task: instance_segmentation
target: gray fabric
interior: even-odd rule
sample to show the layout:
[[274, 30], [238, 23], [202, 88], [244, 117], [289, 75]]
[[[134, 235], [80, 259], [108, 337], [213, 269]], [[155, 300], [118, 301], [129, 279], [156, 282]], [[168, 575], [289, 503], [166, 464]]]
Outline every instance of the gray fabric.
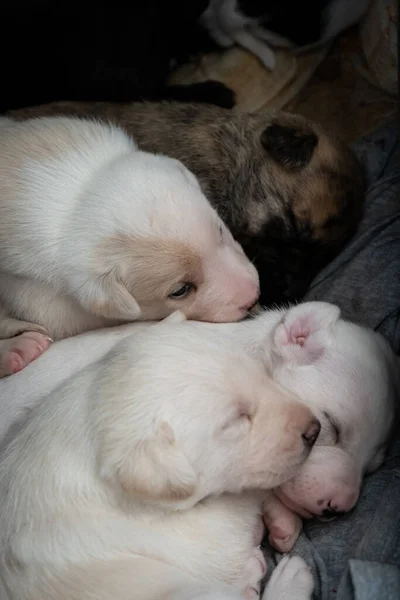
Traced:
[[394, 126], [381, 129], [358, 143], [355, 148], [360, 159], [365, 166], [369, 182], [363, 219], [357, 235], [343, 252], [317, 276], [305, 298], [307, 300], [325, 300], [340, 305], [344, 317], [372, 327], [378, 330], [389, 339], [396, 351], [400, 353], [400, 160], [400, 150], [397, 137], [398, 131]]
[[[377, 131], [357, 144], [356, 151], [367, 171], [369, 183], [363, 220], [356, 236], [337, 258], [315, 279], [305, 299], [330, 301], [340, 306], [345, 317], [372, 327], [387, 337], [396, 352], [400, 353], [400, 145], [397, 139], [398, 132], [393, 124]], [[312, 568], [316, 583], [315, 597], [324, 600], [370, 600], [400, 598], [400, 432], [397, 432], [384, 467], [366, 478], [359, 502], [350, 514], [328, 523], [307, 521], [293, 552], [301, 555]], [[280, 556], [267, 550], [270, 558], [279, 560]]]
[[340, 585], [337, 596], [337, 600], [346, 600], [349, 598], [354, 598], [354, 600], [363, 600], [368, 599], [375, 600], [379, 599], [386, 600], [399, 600], [400, 580], [400, 569], [395, 566], [366, 561], [350, 560], [349, 565], [343, 578]]

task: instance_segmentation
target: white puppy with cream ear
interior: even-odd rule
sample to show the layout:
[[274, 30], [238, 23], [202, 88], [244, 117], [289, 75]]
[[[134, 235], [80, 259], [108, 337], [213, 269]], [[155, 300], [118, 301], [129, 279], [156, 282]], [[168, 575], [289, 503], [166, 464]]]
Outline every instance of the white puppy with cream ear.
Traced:
[[[252, 597], [266, 568], [261, 552], [257, 547], [260, 528], [260, 493], [241, 499], [242, 491], [272, 488], [293, 476], [308, 456], [321, 427], [310, 409], [268, 377], [261, 362], [211, 328], [198, 329], [196, 322], [160, 322], [117, 343], [104, 358], [88, 366], [43, 398], [3, 441], [0, 466], [0, 597], [12, 600], [143, 600]], [[238, 536], [238, 549], [232, 548], [230, 566], [223, 575], [227, 562], [220, 545], [207, 557], [210, 542], [215, 538], [212, 499], [228, 492], [233, 494], [232, 512], [243, 517], [243, 501], [250, 521]], [[223, 501], [215, 500], [216, 514], [230, 514]], [[24, 379], [24, 371], [9, 380]]]
[[[265, 532], [261, 517], [263, 513], [273, 545], [285, 551], [292, 547], [301, 527], [301, 516], [323, 515], [325, 510], [347, 510], [356, 502], [364, 473], [374, 470], [381, 464], [394, 420], [394, 408], [399, 392], [399, 361], [383, 338], [371, 330], [343, 321], [336, 306], [312, 301], [284, 310], [267, 311], [254, 319], [232, 324], [213, 324], [187, 323], [188, 347], [196, 340], [201, 343], [206, 331], [214, 332], [216, 343], [241, 351], [260, 362], [266, 372], [290, 389], [299, 391], [301, 399], [319, 416], [322, 428], [307, 460], [300, 466], [296, 475], [285, 482], [274, 492], [224, 495], [204, 501], [182, 514], [167, 539], [159, 538], [158, 543], [172, 553], [179, 550], [181, 572], [194, 574], [197, 583], [189, 581], [182, 595], [159, 595], [165, 600], [257, 598], [259, 582], [265, 571], [265, 564], [257, 547]], [[83, 368], [96, 363], [119, 342], [130, 335], [131, 344], [153, 325], [140, 323], [86, 334], [57, 343], [34, 364], [15, 376], [0, 382], [0, 437], [8, 441], [18, 434], [30, 412], [42, 398]], [[263, 600], [310, 600], [313, 586], [312, 578], [303, 561], [298, 556], [280, 561], [267, 587]], [[163, 364], [182, 379], [188, 374], [199, 382], [204, 375], [204, 362], [196, 361], [190, 367], [176, 358]], [[154, 580], [176, 582], [175, 575], [161, 563], [156, 566], [150, 564], [135, 574], [139, 582], [150, 572]], [[112, 577], [118, 584], [120, 572], [113, 565], [108, 571], [94, 572], [93, 579]], [[246, 377], [241, 388], [242, 371], [238, 370], [237, 391], [252, 392], [251, 383]], [[230, 586], [210, 596], [207, 584], [218, 581]], [[209, 428], [215, 427], [218, 409], [209, 406]], [[270, 444], [271, 431], [266, 427], [260, 447]], [[193, 413], [192, 405], [188, 409], [194, 419], [204, 401], [199, 399], [199, 405]], [[67, 414], [70, 397], [63, 391], [63, 402]], [[246, 595], [236, 595], [231, 587], [239, 585]], [[191, 434], [194, 440], [201, 434], [197, 429]], [[209, 451], [203, 437], [203, 452]], [[235, 361], [233, 369], [240, 369]], [[10, 477], [15, 470], [10, 466]], [[282, 466], [276, 460], [275, 468]], [[43, 456], [49, 454], [45, 447]], [[246, 415], [241, 404], [242, 416]], [[166, 378], [165, 389], [169, 389]]]
[[7, 338], [0, 345], [0, 376], [16, 372], [48, 348], [49, 342], [89, 330], [136, 320], [162, 319], [179, 308], [190, 319], [215, 322], [241, 320], [258, 299], [259, 283], [256, 270], [202, 193], [196, 178], [178, 160], [139, 151], [134, 141], [118, 127], [87, 120], [60, 117], [35, 119], [19, 123], [5, 118], [0, 122], [0, 338]]

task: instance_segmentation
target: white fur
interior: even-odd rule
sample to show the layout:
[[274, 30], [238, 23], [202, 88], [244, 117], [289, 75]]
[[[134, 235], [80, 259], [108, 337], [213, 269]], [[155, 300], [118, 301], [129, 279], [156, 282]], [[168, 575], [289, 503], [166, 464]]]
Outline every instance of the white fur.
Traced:
[[[191, 332], [187, 341], [190, 352], [199, 350], [198, 341], [206, 354], [220, 347], [219, 357], [230, 348], [234, 356], [238, 349], [261, 363], [268, 373], [287, 387], [299, 391], [301, 397], [321, 419], [322, 431], [309, 457], [295, 477], [278, 490], [287, 504], [291, 489], [302, 492], [295, 499], [297, 512], [323, 510], [317, 503], [322, 490], [334, 497], [339, 491], [345, 498], [350, 486], [357, 496], [363, 473], [380, 465], [393, 421], [394, 403], [399, 390], [398, 361], [383, 338], [371, 331], [343, 321], [336, 307], [322, 303], [306, 303], [288, 310], [266, 312], [255, 319], [235, 324], [210, 325], [195, 323], [185, 323], [185, 333]], [[131, 575], [141, 586], [143, 580], [166, 581], [157, 588], [148, 588], [148, 597], [178, 598], [178, 592], [168, 597], [168, 582], [179, 584], [183, 598], [236, 598], [233, 588], [211, 588], [206, 586], [219, 582], [240, 588], [251, 598], [264, 571], [257, 545], [261, 539], [260, 518], [263, 501], [266, 521], [274, 544], [288, 550], [292, 546], [301, 526], [298, 515], [290, 510], [271, 492], [264, 498], [258, 493], [248, 492], [200, 502], [189, 511], [155, 517], [155, 530], [150, 525], [153, 519], [135, 520], [135, 527], [144, 526], [135, 539], [143, 539], [150, 548], [154, 536], [154, 557], [168, 547], [169, 560], [195, 579], [188, 579], [169, 570], [161, 563], [149, 567], [152, 577], [140, 561]], [[50, 395], [50, 412], [58, 411], [65, 404], [62, 421], [77, 454], [85, 456], [72, 431], [67, 428], [68, 419], [75, 419], [69, 404], [88, 392], [82, 384], [89, 376], [98, 379], [99, 365], [103, 381], [109, 374], [104, 367], [118, 356], [118, 393], [126, 387], [124, 351], [129, 348], [130, 364], [136, 361], [135, 347], [152, 325], [142, 323], [90, 333], [57, 343], [34, 364], [21, 373], [0, 382], [2, 423], [25, 419], [24, 408], [32, 409], [44, 395], [70, 378], [61, 390]], [[307, 599], [311, 597], [312, 583], [310, 573], [298, 557], [280, 563], [265, 593], [265, 598]], [[203, 361], [193, 363], [194, 374], [187, 363], [194, 359], [176, 360], [176, 346], [171, 341], [171, 330], [167, 329], [172, 355], [156, 362], [163, 369], [174, 372], [179, 364], [178, 378], [193, 377], [198, 382], [203, 373]], [[83, 580], [86, 584], [90, 579], [90, 569], [95, 569], [92, 578], [101, 577], [102, 588], [118, 590], [125, 576], [119, 576], [124, 565], [103, 563], [90, 567]], [[36, 415], [36, 430], [46, 446], [37, 455], [47, 457], [39, 462], [47, 477], [50, 446], [55, 448], [58, 461], [59, 450], [53, 439], [56, 429], [40, 411]], [[24, 489], [30, 490], [26, 477], [36, 459], [31, 446], [25, 462], [19, 453], [15, 459], [25, 475], [20, 479]], [[56, 503], [65, 519], [65, 504], [70, 505], [69, 496], [58, 500], [44, 492], [40, 503], [46, 502], [45, 514], [49, 515], [48, 502]], [[26, 435], [17, 421], [9, 432], [7, 441]], [[342, 437], [337, 444], [326, 411], [342, 430]], [[218, 403], [213, 396], [209, 424], [213, 427], [218, 417]], [[147, 346], [149, 353], [156, 352], [164, 338], [161, 334], [164, 324], [157, 325], [157, 347]], [[217, 457], [222, 456], [202, 438], [201, 445], [207, 462], [209, 450]], [[237, 365], [231, 363], [235, 371], [245, 390], [255, 383], [244, 379]], [[179, 327], [179, 316], [173, 315], [167, 320]], [[34, 489], [45, 490], [48, 484], [36, 482]], [[111, 377], [110, 396], [114, 397], [115, 378]], [[198, 413], [190, 403], [188, 410], [193, 419]], [[264, 432], [266, 447], [270, 437], [267, 423]], [[179, 397], [174, 395], [174, 407], [180, 411]], [[46, 437], [41, 433], [42, 427], [52, 427]], [[11, 523], [10, 513], [3, 512], [4, 521]], [[70, 472], [78, 483], [75, 463]], [[8, 479], [16, 469], [7, 465]], [[111, 348], [112, 353], [102, 362], [98, 362]], [[195, 437], [203, 437], [200, 428], [196, 427]], [[59, 471], [68, 470], [64, 459]], [[205, 585], [199, 588], [199, 573]], [[84, 527], [89, 527], [91, 521], [87, 516]], [[21, 513], [25, 516], [29, 508], [25, 506]], [[66, 545], [64, 541], [61, 555], [65, 555]], [[87, 369], [76, 378], [80, 368]], [[85, 536], [77, 543], [84, 546]], [[313, 479], [307, 478], [307, 473], [313, 473]], [[34, 507], [29, 509], [36, 519]], [[60, 558], [57, 550], [53, 559]], [[99, 512], [95, 511], [98, 525]]]
[[[291, 47], [292, 43], [280, 35], [261, 26], [258, 19], [249, 17], [240, 11], [237, 5], [237, 0], [210, 0], [209, 4], [202, 16], [200, 21], [210, 34], [217, 44], [223, 47], [229, 47], [236, 44], [256, 55], [268, 70], [274, 70], [276, 63], [276, 56], [273, 48], [286, 47]], [[326, 30], [322, 32], [322, 38], [316, 43], [302, 47], [299, 51], [305, 51], [328, 42], [338, 35], [343, 30], [358, 22], [367, 10], [370, 0], [332, 0], [327, 7], [325, 18], [327, 22]], [[268, 16], [267, 6], [263, 16]], [[290, 11], [286, 19], [291, 19]]]
[[[190, 318], [212, 321], [232, 321], [241, 319], [258, 296], [258, 275], [203, 194], [195, 177], [178, 160], [139, 151], [134, 142], [118, 127], [85, 120], [59, 117], [35, 119], [21, 123], [10, 121], [1, 125], [0, 146], [0, 328], [1, 337], [11, 337], [22, 331], [36, 328], [58, 339], [88, 330], [135, 320], [161, 319], [179, 308]], [[194, 291], [179, 299], [170, 298], [170, 294], [182, 283], [194, 283]]]
[[[324, 303], [306, 303], [286, 311], [268, 311], [255, 319], [237, 324], [213, 325], [199, 325], [200, 330], [210, 327], [231, 338], [261, 359], [272, 377], [301, 396], [319, 415], [323, 428], [312, 454], [317, 462], [320, 446], [334, 447], [335, 437], [333, 428], [325, 412], [342, 428], [346, 427], [347, 435], [343, 436], [332, 455], [342, 471], [348, 471], [340, 466], [349, 462], [345, 455], [352, 456], [352, 492], [365, 471], [376, 469], [382, 459], [386, 439], [392, 420], [395, 391], [394, 375], [399, 363], [382, 337], [369, 330], [338, 319], [338, 309]], [[67, 377], [104, 355], [116, 342], [130, 333], [145, 331], [150, 324], [136, 324], [92, 333], [78, 338], [79, 348], [75, 339], [51, 347], [51, 353], [27, 368], [26, 372], [1, 382], [3, 412], [1, 421], [4, 433], [8, 423], [13, 421], [25, 407], [34, 405], [40, 395], [47, 394]], [[294, 328], [309, 327], [313, 324], [314, 330], [307, 329], [306, 343], [299, 347], [294, 337], [289, 345], [287, 327], [294, 314]], [[22, 385], [25, 393], [21, 396], [18, 392]], [[362, 429], [358, 426], [361, 418], [363, 423]], [[21, 397], [20, 404], [14, 399]], [[278, 325], [277, 333], [272, 337]]]
[[[286, 387], [300, 390], [301, 397], [320, 417], [323, 425], [319, 439], [297, 476], [280, 488], [286, 494], [300, 484], [309, 470], [314, 471], [316, 485], [304, 485], [296, 510], [301, 513], [301, 504], [316, 506], [322, 489], [334, 491], [343, 476], [357, 493], [363, 473], [380, 465], [393, 418], [394, 401], [399, 389], [398, 362], [385, 341], [376, 333], [340, 320], [338, 308], [322, 303], [306, 303], [288, 310], [266, 312], [253, 320], [233, 324], [211, 325], [187, 322], [181, 331], [185, 357], [177, 359], [179, 333], [169, 328], [178, 326], [182, 317], [176, 314], [154, 328], [153, 343], [142, 337], [155, 325], [139, 323], [82, 335], [59, 342], [23, 372], [0, 382], [3, 445], [11, 444], [10, 455], [1, 462], [1, 528], [10, 533], [3, 536], [3, 575], [10, 546], [28, 561], [51, 558], [53, 576], [59, 567], [53, 600], [65, 599], [65, 588], [76, 590], [69, 598], [82, 598], [82, 588], [91, 589], [97, 598], [142, 598], [170, 600], [256, 598], [258, 583], [264, 571], [263, 560], [257, 547], [263, 532], [260, 520], [263, 503], [271, 538], [280, 529], [275, 545], [288, 549], [293, 545], [302, 523], [272, 492], [266, 498], [255, 491], [206, 499], [182, 513], [129, 504], [133, 520], [123, 512], [116, 520], [99, 487], [96, 497], [90, 495], [94, 482], [92, 469], [88, 470], [87, 437], [96, 431], [96, 419], [84, 434], [81, 406], [93, 397], [95, 414], [107, 407], [107, 397], [117, 402], [106, 422], [126, 426], [127, 421], [121, 409], [142, 343], [148, 352], [147, 360], [156, 360], [157, 387], [167, 372], [163, 390], [172, 392], [170, 417], [177, 411], [189, 415], [184, 433], [200, 441], [202, 466], [205, 471], [214, 460], [224, 472], [208, 473], [214, 481], [227, 485], [226, 459], [237, 461], [238, 441], [234, 440], [234, 452], [222, 452], [205, 439], [197, 417], [209, 411], [209, 430], [215, 426], [220, 414], [215, 387], [211, 399], [203, 386], [201, 401], [187, 394], [182, 399], [179, 381], [189, 378], [200, 384], [205, 376], [203, 354], [220, 365], [213, 368], [216, 379], [226, 351], [232, 362], [224, 385], [228, 390], [233, 372], [237, 375], [233, 388], [240, 393], [254, 395], [255, 375], [243, 374], [243, 355], [236, 364], [238, 350], [250, 356]], [[303, 561], [296, 557], [281, 561], [265, 591], [264, 600], [308, 600], [311, 596], [312, 578]], [[129, 557], [110, 561], [108, 536], [107, 556], [61, 574], [66, 554], [82, 552], [82, 562], [88, 553], [104, 552], [100, 524], [110, 522], [117, 527], [106, 531], [122, 543], [130, 537]], [[34, 572], [28, 572], [28, 579], [10, 580], [13, 586], [49, 585], [38, 582], [37, 563]], [[344, 433], [338, 445], [324, 411], [330, 413]], [[48, 546], [55, 528], [64, 522], [57, 546]], [[15, 523], [21, 523], [27, 519], [29, 526], [19, 538], [15, 538]], [[265, 452], [270, 441], [272, 421], [264, 424]], [[182, 505], [190, 506], [205, 493], [204, 487]], [[20, 589], [10, 598], [37, 600]], [[19, 493], [6, 492], [5, 481], [19, 487]], [[164, 341], [171, 349], [162, 360], [159, 351]], [[85, 488], [87, 504], [75, 503]], [[41, 397], [48, 395], [48, 399], [35, 409]], [[148, 410], [147, 386], [143, 406]], [[40, 588], [40, 600], [45, 600], [44, 589]], [[132, 561], [132, 551], [141, 554]], [[135, 594], [126, 592], [134, 584]], [[41, 523], [36, 535], [34, 523]]]
[[[2, 580], [11, 600], [70, 600], [94, 597], [99, 600], [123, 599], [232, 598], [255, 595], [266, 566], [257, 545], [261, 535], [261, 492], [245, 492], [254, 489], [268, 489], [293, 476], [311, 451], [303, 437], [315, 423], [314, 414], [291, 393], [271, 381], [258, 357], [251, 356], [216, 328], [194, 322], [181, 322], [175, 315], [162, 323], [125, 326], [126, 337], [110, 348], [109, 339], [103, 346], [104, 356], [68, 378], [35, 405], [24, 386], [36, 368], [52, 360], [63, 346], [64, 373], [54, 371], [55, 381], [68, 376], [68, 346], [85, 358], [86, 348], [79, 338], [60, 341], [26, 370], [1, 383], [2, 408], [9, 406], [11, 385], [29, 410], [4, 438], [0, 464], [0, 564]], [[109, 336], [116, 342], [118, 331], [86, 334], [100, 343]], [[229, 552], [221, 551], [227, 532], [234, 539]], [[213, 498], [227, 492], [235, 495]]]

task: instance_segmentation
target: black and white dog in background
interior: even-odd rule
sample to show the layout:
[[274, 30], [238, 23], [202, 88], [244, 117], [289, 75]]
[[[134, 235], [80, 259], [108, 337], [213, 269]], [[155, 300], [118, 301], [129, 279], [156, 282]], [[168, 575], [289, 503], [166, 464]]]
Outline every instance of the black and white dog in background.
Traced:
[[235, 44], [239, 45], [256, 55], [268, 69], [274, 70], [276, 59], [273, 47], [295, 47], [302, 50], [323, 44], [331, 40], [341, 32], [359, 21], [364, 15], [371, 0], [210, 0], [208, 7], [199, 21], [208, 31], [217, 44], [222, 47], [229, 47]]
[[275, 55], [270, 46], [295, 45], [302, 48], [327, 41], [361, 18], [370, 0], [139, 0], [122, 5], [109, 2], [100, 3], [39, 1], [21, 6], [8, 0], [2, 4], [2, 21], [5, 25], [0, 40], [0, 51], [2, 58], [0, 112], [57, 101], [93, 101], [124, 102], [171, 99], [188, 102], [206, 102], [229, 108], [235, 104], [234, 92], [218, 81], [209, 81], [186, 85], [167, 86], [167, 79], [173, 68], [201, 54], [238, 44], [257, 55], [267, 68], [274, 69]]

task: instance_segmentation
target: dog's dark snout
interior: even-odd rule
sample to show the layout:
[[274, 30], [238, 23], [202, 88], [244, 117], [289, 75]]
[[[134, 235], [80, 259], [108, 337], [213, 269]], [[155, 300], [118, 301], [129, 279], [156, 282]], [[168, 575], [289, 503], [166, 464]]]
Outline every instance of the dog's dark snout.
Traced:
[[324, 511], [323, 509], [321, 520], [331, 520], [344, 515], [346, 513], [342, 511], [337, 511], [329, 509], [325, 509]]
[[312, 447], [315, 443], [317, 439], [320, 432], [321, 426], [320, 422], [316, 419], [314, 419], [308, 426], [306, 430], [303, 434], [302, 437], [305, 442], [307, 446]]

